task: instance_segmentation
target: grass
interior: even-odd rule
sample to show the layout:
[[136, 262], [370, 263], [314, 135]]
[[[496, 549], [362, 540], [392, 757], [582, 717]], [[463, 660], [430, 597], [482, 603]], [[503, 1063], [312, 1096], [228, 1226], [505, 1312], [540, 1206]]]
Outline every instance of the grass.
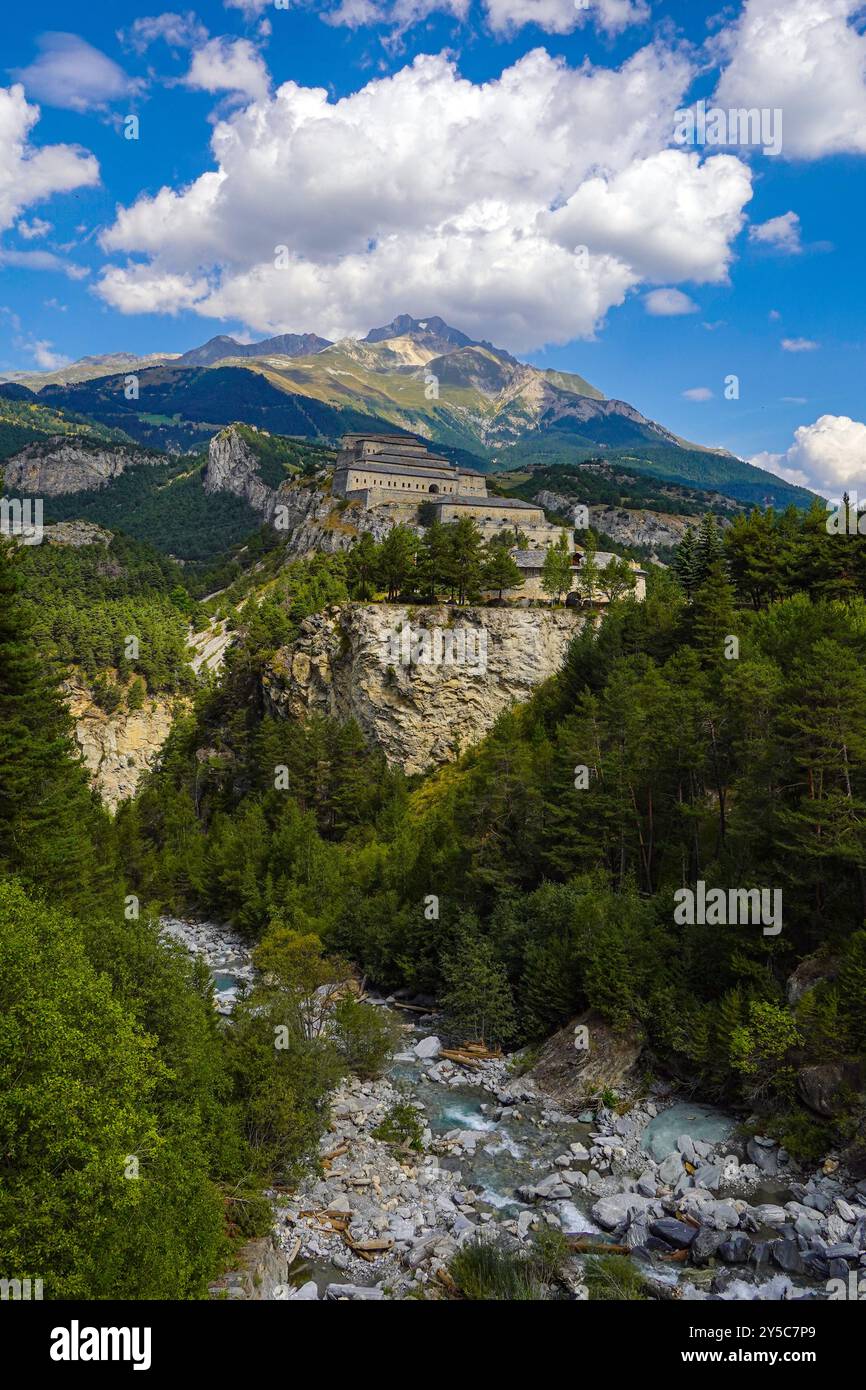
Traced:
[[476, 1239], [466, 1244], [452, 1259], [449, 1272], [465, 1298], [471, 1301], [543, 1301], [550, 1298], [550, 1286], [558, 1282], [570, 1253], [562, 1232], [544, 1226], [535, 1236], [529, 1249], [514, 1248], [501, 1239]]
[[627, 1256], [619, 1255], [605, 1256], [595, 1256], [587, 1259], [585, 1266], [585, 1280], [591, 1300], [624, 1301], [646, 1301], [645, 1282], [639, 1270]]

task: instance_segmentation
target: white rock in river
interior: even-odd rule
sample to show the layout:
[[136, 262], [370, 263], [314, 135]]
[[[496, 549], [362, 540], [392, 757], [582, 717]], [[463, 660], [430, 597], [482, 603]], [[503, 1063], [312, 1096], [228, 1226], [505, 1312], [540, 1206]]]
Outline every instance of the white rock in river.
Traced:
[[431, 1059], [437, 1057], [441, 1050], [441, 1043], [438, 1037], [434, 1036], [430, 1036], [421, 1040], [415, 1045], [414, 1052], [417, 1057], [423, 1059]]

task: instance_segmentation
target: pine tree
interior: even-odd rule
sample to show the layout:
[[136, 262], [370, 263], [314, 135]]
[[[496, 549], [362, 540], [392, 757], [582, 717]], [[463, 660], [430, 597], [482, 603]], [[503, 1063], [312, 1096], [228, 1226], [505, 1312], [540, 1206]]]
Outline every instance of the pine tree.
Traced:
[[697, 542], [693, 528], [689, 526], [686, 530], [679, 545], [677, 546], [673, 562], [673, 569], [687, 597], [691, 600], [699, 582], [699, 569], [697, 547]]
[[524, 582], [524, 578], [514, 560], [505, 547], [501, 545], [493, 544], [487, 547], [487, 552], [483, 565], [483, 582], [486, 587], [498, 590], [498, 596], [501, 601], [504, 589], [521, 587]]
[[713, 513], [707, 512], [702, 516], [696, 544], [697, 578], [699, 584], [705, 582], [712, 568], [718, 564], [724, 566], [725, 560], [724, 543]]
[[38, 653], [27, 608], [22, 599], [21, 556], [10, 543], [0, 540], [0, 870], [19, 876], [28, 886], [40, 888], [75, 910], [85, 911], [102, 899], [115, 900], [107, 881], [109, 868], [105, 850], [109, 835], [107, 818], [97, 803], [71, 736], [72, 721], [49, 672]]
[[547, 548], [542, 569], [542, 587], [545, 593], [558, 603], [562, 595], [570, 591], [573, 577], [570, 548], [566, 537], [563, 532], [555, 545]]

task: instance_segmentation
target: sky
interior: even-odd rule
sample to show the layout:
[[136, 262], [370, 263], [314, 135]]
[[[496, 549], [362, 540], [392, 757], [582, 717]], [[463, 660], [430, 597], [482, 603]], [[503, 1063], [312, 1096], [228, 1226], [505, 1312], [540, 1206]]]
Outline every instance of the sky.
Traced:
[[217, 0], [171, 11], [106, 0], [41, 0], [39, 7], [5, 6], [0, 27], [0, 371], [52, 369], [89, 354], [181, 352], [221, 332], [249, 341], [284, 331], [356, 337], [399, 314], [433, 315], [540, 366], [573, 371], [690, 440], [722, 447], [833, 497], [845, 487], [866, 494], [866, 328], [863, 253], [866, 158], [866, 6], [851, 0], [751, 0], [725, 5], [688, 0]]

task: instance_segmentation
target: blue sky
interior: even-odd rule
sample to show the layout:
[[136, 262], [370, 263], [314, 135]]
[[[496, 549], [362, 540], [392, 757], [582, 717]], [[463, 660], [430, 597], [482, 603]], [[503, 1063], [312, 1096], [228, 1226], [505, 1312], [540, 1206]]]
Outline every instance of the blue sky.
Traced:
[[[5, 69], [0, 86], [0, 370], [31, 370], [94, 353], [181, 351], [221, 331], [250, 339], [285, 330], [355, 335], [400, 313], [436, 314], [539, 365], [575, 371], [690, 439], [723, 446], [832, 495], [843, 484], [866, 488], [864, 277], [862, 267], [866, 146], [866, 39], [855, 0], [750, 0], [732, 5], [636, 0], [325, 0], [280, 7], [268, 0], [146, 11], [118, 0], [81, 7], [45, 0], [38, 8], [6, 7], [0, 26]], [[782, 135], [776, 155], [722, 127], [728, 142], [681, 143], [675, 135], [677, 116], [700, 100], [723, 113], [746, 107], [765, 111]], [[130, 115], [139, 120], [138, 139], [125, 139]], [[729, 377], [737, 377], [738, 396], [725, 398]]]

